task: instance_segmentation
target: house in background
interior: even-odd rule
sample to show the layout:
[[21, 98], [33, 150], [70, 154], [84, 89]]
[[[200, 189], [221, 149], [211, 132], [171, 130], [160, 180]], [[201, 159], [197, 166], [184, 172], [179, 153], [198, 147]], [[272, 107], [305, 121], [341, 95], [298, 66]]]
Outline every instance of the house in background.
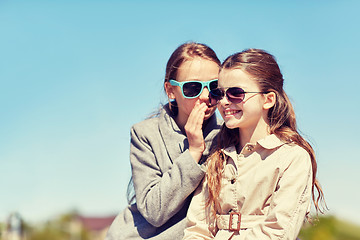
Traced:
[[69, 226], [69, 231], [71, 236], [71, 240], [82, 240], [81, 233], [81, 232], [85, 231], [88, 235], [88, 239], [93, 240], [104, 240], [108, 229], [115, 218], [117, 216], [99, 217], [89, 217], [78, 215], [73, 217], [73, 219]]
[[47, 221], [43, 223], [32, 225], [25, 223], [19, 213], [14, 212], [10, 214], [6, 222], [2, 223], [0, 221], [0, 240], [30, 240], [34, 239], [41, 240], [50, 240], [54, 239], [69, 240], [104, 240], [107, 232], [109, 228], [116, 216], [116, 215], [101, 217], [94, 217], [84, 216], [76, 212], [62, 215], [52, 220]]

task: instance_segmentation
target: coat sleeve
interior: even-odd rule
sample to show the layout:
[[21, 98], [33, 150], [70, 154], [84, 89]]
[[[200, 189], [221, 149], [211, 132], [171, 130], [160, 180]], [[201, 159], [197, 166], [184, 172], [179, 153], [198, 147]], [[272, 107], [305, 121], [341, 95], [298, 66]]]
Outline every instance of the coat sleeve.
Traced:
[[263, 239], [292, 240], [296, 239], [299, 232], [303, 224], [305, 217], [309, 210], [311, 202], [312, 176], [312, 167], [309, 154], [303, 149], [298, 149], [301, 147], [297, 147], [296, 150], [283, 156], [281, 161], [286, 163], [282, 175], [279, 180], [270, 204], [270, 209], [264, 222], [257, 225], [252, 228], [240, 232], [240, 235], [234, 235], [232, 239], [235, 240], [244, 240]]
[[206, 177], [195, 191], [195, 192], [189, 207], [187, 215], [187, 223], [186, 227], [184, 231], [184, 236], [183, 240], [204, 239], [208, 240], [209, 239], [213, 239], [214, 237], [213, 233], [215, 232], [215, 221], [211, 214], [209, 209], [206, 205], [206, 200], [208, 196]]
[[205, 173], [204, 169], [198, 164], [194, 160], [187, 149], [181, 153], [177, 159], [173, 160], [173, 164], [171, 168], [164, 173], [158, 163], [163, 160], [159, 158], [169, 157], [166, 154], [161, 156], [155, 155], [151, 144], [148, 138], [140, 134], [143, 130], [134, 128], [131, 129], [131, 139], [130, 158], [132, 169], [132, 173], [137, 205], [139, 211], [148, 222], [154, 226], [158, 227], [164, 224], [182, 208], [187, 198], [196, 188], [199, 184]]

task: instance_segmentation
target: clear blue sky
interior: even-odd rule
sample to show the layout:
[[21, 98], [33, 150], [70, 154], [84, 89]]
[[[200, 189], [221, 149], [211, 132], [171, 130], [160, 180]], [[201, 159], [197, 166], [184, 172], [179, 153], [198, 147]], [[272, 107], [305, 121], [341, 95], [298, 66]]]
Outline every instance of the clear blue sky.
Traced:
[[129, 130], [131, 125], [142, 120], [166, 101], [162, 86], [166, 63], [173, 50], [179, 45], [187, 41], [195, 41], [209, 44], [218, 54], [222, 61], [229, 55], [247, 48], [262, 48], [276, 56], [285, 78], [285, 88], [294, 103], [300, 129], [314, 145], [318, 158], [319, 178], [325, 193], [330, 213], [360, 224], [360, 194], [358, 190], [360, 181], [360, 158], [358, 152], [360, 131], [358, 122], [360, 117], [359, 104], [360, 30], [359, 1], [265, 1], [116, 1], [85, 0], [80, 1], [0, 0], [0, 196], [0, 221], [4, 221], [11, 211], [18, 211], [27, 221], [42, 221], [74, 209], [86, 215], [99, 215], [116, 214], [126, 206], [126, 187], [131, 174], [129, 162]]

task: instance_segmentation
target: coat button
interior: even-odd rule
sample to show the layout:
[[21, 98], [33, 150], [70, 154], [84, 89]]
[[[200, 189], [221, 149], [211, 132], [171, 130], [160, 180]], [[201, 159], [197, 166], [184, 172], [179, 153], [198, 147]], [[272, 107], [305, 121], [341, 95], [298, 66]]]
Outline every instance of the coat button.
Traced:
[[247, 147], [247, 151], [253, 151], [254, 147], [252, 145], [248, 145]]

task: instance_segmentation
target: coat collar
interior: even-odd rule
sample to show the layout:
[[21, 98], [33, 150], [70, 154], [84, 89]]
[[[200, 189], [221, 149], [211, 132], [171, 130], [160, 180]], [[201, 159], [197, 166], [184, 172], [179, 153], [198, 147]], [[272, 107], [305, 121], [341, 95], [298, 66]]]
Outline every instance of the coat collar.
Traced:
[[[285, 143], [278, 138], [275, 134], [270, 134], [272, 135], [269, 135], [264, 138], [257, 141], [256, 144], [251, 144], [249, 143], [244, 146], [244, 148], [249, 147], [249, 146], [255, 148], [258, 146], [261, 146], [262, 148], [270, 150], [273, 149], [277, 148], [285, 144]], [[223, 150], [224, 153], [234, 159], [236, 159], [237, 153], [236, 147], [233, 145], [229, 147], [228, 147]]]
[[262, 139], [256, 142], [264, 148], [267, 149], [274, 149], [279, 147], [285, 144], [285, 143], [278, 138], [275, 134], [271, 134]]

